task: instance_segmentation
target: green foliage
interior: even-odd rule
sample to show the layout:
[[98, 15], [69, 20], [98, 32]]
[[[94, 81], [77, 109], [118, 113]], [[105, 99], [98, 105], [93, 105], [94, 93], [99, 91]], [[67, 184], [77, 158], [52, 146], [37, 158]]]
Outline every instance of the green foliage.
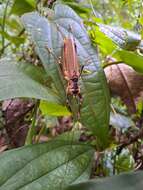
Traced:
[[[17, 61], [7, 59], [5, 58], [6, 59], [1, 59], [0, 64], [0, 90], [1, 88], [0, 95], [0, 100], [4, 100], [19, 97], [26, 97], [40, 99], [46, 100], [49, 102], [55, 104], [53, 103], [58, 102], [51, 92], [48, 88], [46, 88], [41, 84], [37, 81], [32, 79], [35, 78], [36, 80], [36, 74], [34, 78], [34, 73], [32, 72], [26, 71], [29, 70], [37, 70], [37, 74], [39, 72], [37, 68], [28, 64], [27, 67], [26, 67], [21, 64], [15, 62]], [[29, 74], [29, 75], [26, 74], [30, 73]]]
[[24, 43], [25, 39], [22, 37], [16, 36], [12, 36], [10, 35], [6, 32], [4, 32], [0, 30], [0, 34], [7, 40], [11, 43], [12, 43], [17, 47], [23, 43]]
[[93, 154], [93, 150], [90, 146], [76, 142], [72, 142], [69, 138], [69, 140], [54, 140], [47, 143], [39, 144], [35, 145], [27, 146], [14, 150], [8, 151], [4, 153], [0, 156], [1, 167], [0, 172], [0, 190], [14, 190], [19, 189], [28, 190], [35, 189], [41, 190], [45, 189], [50, 190], [63, 189], [68, 185], [74, 182], [80, 182], [88, 179], [90, 174], [91, 163]]
[[[66, 104], [64, 88], [63, 84], [63, 80], [59, 74], [59, 70], [57, 60], [61, 53], [61, 49], [63, 46], [63, 36], [69, 36], [69, 27], [72, 26], [72, 34], [76, 43], [78, 57], [79, 55], [80, 64], [85, 66], [84, 69], [88, 70], [88, 74], [83, 75], [81, 83], [81, 92], [84, 96], [82, 105], [81, 110], [81, 123], [91, 130], [93, 134], [97, 136], [97, 146], [99, 149], [103, 149], [108, 146], [108, 131], [110, 103], [108, 90], [105, 77], [100, 64], [97, 53], [96, 49], [93, 48], [82, 24], [82, 20], [78, 17], [74, 11], [67, 6], [61, 5], [59, 4], [54, 7], [55, 9], [55, 14], [53, 18], [49, 17], [49, 21], [42, 17], [37, 13], [30, 13], [23, 15], [22, 19], [27, 29], [31, 35], [36, 45], [36, 49], [48, 74], [52, 79], [54, 84], [54, 88], [59, 95], [61, 100]], [[75, 109], [73, 105], [71, 105], [72, 110], [74, 110], [73, 113], [74, 114]], [[48, 52], [47, 47], [51, 49], [52, 53]], [[86, 60], [88, 60], [88, 65], [86, 64]], [[57, 59], [54, 59], [56, 55]]]
[[143, 61], [143, 56], [136, 54], [138, 53], [131, 52], [124, 50], [120, 50], [116, 52], [119, 57], [118, 59], [122, 60], [123, 62], [129, 65], [135, 69], [137, 71], [143, 73], [143, 63], [142, 65]]
[[43, 115], [47, 115], [62, 116], [67, 116], [71, 115], [71, 112], [68, 111], [67, 108], [60, 105], [56, 105], [55, 103], [55, 106], [51, 105], [51, 107], [49, 103], [46, 102], [48, 101], [41, 101], [40, 104], [40, 109]]
[[15, 14], [20, 16], [25, 13], [27, 12], [31, 12], [31, 11], [35, 10], [36, 5], [36, 1], [32, 0], [21, 0], [23, 1], [19, 0], [15, 0], [11, 9], [11, 14]]
[[132, 171], [134, 166], [134, 162], [131, 155], [128, 154], [128, 151], [124, 151], [126, 152], [120, 154], [120, 155], [116, 157], [115, 166], [117, 175], [118, 174], [120, 174], [122, 172], [127, 172]]
[[17, 49], [18, 49], [20, 45], [24, 43], [25, 39], [25, 38], [21, 36], [23, 32], [23, 27], [20, 21], [19, 17], [18, 17], [14, 15], [10, 14], [11, 8], [11, 1], [7, 0], [5, 4], [4, 2], [0, 7], [0, 13], [1, 11], [0, 18], [0, 26], [1, 24], [0, 31], [0, 36], [1, 34], [0, 43], [0, 56], [2, 56], [5, 52], [8, 49], [11, 53], [11, 51], [13, 52]]
[[83, 6], [79, 6], [79, 4], [75, 2], [71, 1], [69, 1], [65, 0], [64, 2], [69, 6], [80, 15], [83, 16], [81, 15], [86, 15], [90, 14], [91, 9], [89, 8], [91, 7]]
[[67, 190], [75, 190], [79, 189], [86, 190], [95, 190], [93, 189], [100, 190], [114, 189], [119, 190], [142, 190], [142, 182], [143, 172], [141, 171], [138, 172], [132, 173], [127, 173], [120, 175], [118, 175], [111, 177], [99, 179], [94, 180], [86, 182], [80, 184], [74, 185], [66, 189]]
[[128, 30], [123, 29], [123, 28], [108, 26], [109, 25], [98, 24], [99, 27], [102, 32], [110, 38], [111, 38], [113, 42], [114, 42], [120, 47], [127, 50], [135, 50], [140, 43], [141, 41], [141, 36], [138, 34]]
[[[142, 23], [141, 1], [137, 0], [121, 1], [119, 0], [113, 1], [82, 0], [58, 1], [53, 5], [53, 1], [18, 0], [3, 0], [0, 6], [0, 55], [2, 58], [0, 61], [0, 100], [4, 100], [18, 97], [38, 99], [30, 116], [30, 121], [31, 125], [27, 135], [25, 144], [30, 144], [40, 142], [40, 136], [44, 130], [48, 139], [53, 137], [50, 132], [51, 126], [55, 126], [59, 119], [57, 116], [71, 116], [75, 119], [70, 123], [77, 129], [81, 129], [81, 124], [85, 127], [82, 134], [73, 129], [72, 133], [64, 134], [47, 143], [25, 146], [19, 149], [10, 150], [0, 155], [0, 190], [15, 190], [19, 189], [26, 190], [44, 190], [65, 189], [66, 187], [71, 190], [78, 189], [88, 190], [89, 189], [103, 190], [108, 188], [120, 190], [129, 189], [142, 190], [142, 182], [143, 172], [131, 173], [114, 176], [113, 175], [131, 171], [142, 166], [142, 141], [140, 136], [131, 143], [132, 137], [136, 137], [142, 128], [142, 101], [138, 106], [138, 113], [131, 117], [121, 104], [117, 104], [116, 110], [114, 110], [117, 99], [113, 103], [113, 108], [110, 119], [110, 127], [109, 129], [110, 100], [107, 82], [100, 61], [105, 64], [103, 66], [108, 66], [106, 56], [116, 61], [110, 64], [116, 64], [123, 62], [129, 65], [139, 72], [143, 73], [142, 64], [142, 52], [143, 48], [142, 33]], [[79, 103], [76, 98], [70, 97], [69, 102], [71, 108], [70, 113], [68, 108], [66, 98], [66, 82], [63, 78], [58, 61], [62, 51], [64, 37], [71, 35], [74, 38], [77, 48], [78, 59], [81, 66], [85, 66], [79, 82], [83, 101], [81, 105], [80, 121], [76, 122], [79, 109]], [[93, 144], [95, 150], [85, 143], [79, 143], [79, 138]], [[4, 128], [3, 121], [0, 115], [0, 132]], [[92, 174], [96, 179], [92, 181], [88, 181], [92, 169]], [[113, 177], [107, 178], [103, 178], [97, 179], [97, 176], [109, 176]], [[91, 168], [93, 156], [95, 168]], [[100, 51], [97, 52], [97, 44]], [[64, 2], [65, 5], [57, 3]], [[42, 121], [39, 124], [39, 117]], [[139, 128], [135, 127], [139, 123]], [[36, 50], [37, 55], [33, 52]], [[96, 151], [95, 156], [92, 155]]]
[[[100, 51], [104, 54], [107, 55], [112, 54], [112, 53], [116, 48], [116, 46], [112, 40], [113, 39], [108, 38], [105, 34], [100, 31], [99, 27], [98, 27], [95, 25], [91, 25], [92, 28], [91, 29], [89, 32], [89, 34], [94, 45], [96, 46], [96, 44], [100, 47]], [[87, 25], [89, 24], [90, 26], [90, 22], [88, 23], [87, 21]]]

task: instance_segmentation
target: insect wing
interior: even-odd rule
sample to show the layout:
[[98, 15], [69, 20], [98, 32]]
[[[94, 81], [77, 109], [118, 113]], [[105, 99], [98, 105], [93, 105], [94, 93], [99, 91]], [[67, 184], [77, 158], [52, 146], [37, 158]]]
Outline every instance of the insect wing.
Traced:
[[64, 42], [63, 55], [63, 72], [65, 76], [65, 78], [71, 79], [72, 78], [76, 75], [78, 78], [80, 74], [79, 73], [79, 67], [77, 57], [76, 48], [74, 40], [71, 38], [65, 38]]

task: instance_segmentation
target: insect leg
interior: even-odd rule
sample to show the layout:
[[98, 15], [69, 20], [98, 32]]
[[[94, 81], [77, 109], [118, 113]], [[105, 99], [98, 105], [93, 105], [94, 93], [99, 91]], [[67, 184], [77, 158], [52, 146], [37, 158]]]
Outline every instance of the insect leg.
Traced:
[[72, 112], [70, 105], [70, 103], [69, 94], [66, 94], [66, 103], [70, 112]]
[[78, 96], [79, 101], [78, 114], [78, 119], [80, 119], [80, 113], [83, 100], [83, 98], [80, 92], [79, 92], [77, 96]]
[[80, 74], [79, 77], [80, 77], [83, 71], [84, 67], [84, 65], [82, 65], [80, 70]]

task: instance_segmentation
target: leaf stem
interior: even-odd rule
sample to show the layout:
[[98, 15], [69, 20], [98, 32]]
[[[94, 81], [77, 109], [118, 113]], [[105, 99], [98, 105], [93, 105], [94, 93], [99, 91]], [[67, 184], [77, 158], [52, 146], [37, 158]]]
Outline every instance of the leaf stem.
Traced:
[[121, 64], [122, 63], [123, 65], [123, 61], [114, 61], [116, 62], [112, 62], [107, 64], [103, 64], [102, 68], [104, 69], [109, 66], [114, 65]]
[[32, 115], [32, 120], [31, 127], [30, 127], [26, 138], [25, 145], [27, 145], [32, 144], [33, 138], [35, 134], [36, 121], [39, 105], [40, 101], [38, 100], [35, 105]]
[[93, 13], [95, 17], [97, 17], [96, 13], [94, 9], [92, 0], [89, 0], [91, 7]]
[[44, 124], [41, 128], [39, 133], [35, 141], [37, 142], [35, 143], [39, 143], [40, 139], [40, 138], [46, 127]]

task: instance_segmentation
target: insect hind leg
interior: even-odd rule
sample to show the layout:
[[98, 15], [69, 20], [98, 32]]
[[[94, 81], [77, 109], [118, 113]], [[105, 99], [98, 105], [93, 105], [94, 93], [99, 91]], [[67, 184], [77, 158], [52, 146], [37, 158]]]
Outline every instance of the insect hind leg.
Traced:
[[78, 104], [78, 109], [77, 116], [78, 120], [80, 120], [81, 114], [80, 114], [83, 100], [83, 98], [80, 92], [76, 95], [76, 96]]

